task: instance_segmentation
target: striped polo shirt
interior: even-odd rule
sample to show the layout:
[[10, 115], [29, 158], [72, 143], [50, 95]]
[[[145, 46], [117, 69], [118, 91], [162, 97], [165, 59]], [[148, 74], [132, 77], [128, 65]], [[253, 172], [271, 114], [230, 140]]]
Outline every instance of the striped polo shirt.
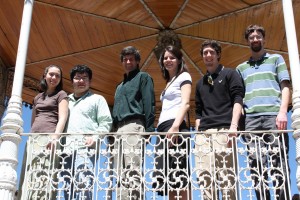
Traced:
[[280, 82], [290, 79], [286, 64], [282, 56], [278, 54], [271, 54], [265, 53], [262, 58], [256, 61], [252, 60], [251, 58], [247, 61], [237, 66], [237, 70], [241, 76], [244, 81], [245, 89], [245, 93], [244, 102], [245, 110], [248, 116], [275, 115], [277, 115], [279, 111], [281, 103], [281, 93]]

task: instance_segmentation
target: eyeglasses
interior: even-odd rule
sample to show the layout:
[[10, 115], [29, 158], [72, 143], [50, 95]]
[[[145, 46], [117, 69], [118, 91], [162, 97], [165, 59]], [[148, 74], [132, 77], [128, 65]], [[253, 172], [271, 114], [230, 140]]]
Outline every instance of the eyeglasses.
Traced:
[[207, 76], [208, 80], [207, 78], [208, 83], [212, 86], [214, 85], [213, 79], [211, 75], [209, 75]]
[[89, 79], [89, 77], [74, 77], [73, 79], [77, 81], [83, 80], [84, 81], [88, 81]]
[[256, 39], [257, 40], [262, 40], [263, 38], [263, 36], [257, 35], [252, 35], [254, 36], [249, 36], [249, 38], [248, 38], [250, 41], [254, 41], [255, 37]]

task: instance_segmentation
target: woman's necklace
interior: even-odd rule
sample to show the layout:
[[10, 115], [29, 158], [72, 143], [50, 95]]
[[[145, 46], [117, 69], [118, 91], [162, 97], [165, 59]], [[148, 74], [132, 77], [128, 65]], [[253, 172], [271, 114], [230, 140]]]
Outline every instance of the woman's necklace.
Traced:
[[171, 80], [167, 85], [165, 89], [163, 90], [162, 95], [163, 96], [164, 96], [166, 91], [170, 85], [174, 82], [177, 77], [178, 76], [174, 76]]

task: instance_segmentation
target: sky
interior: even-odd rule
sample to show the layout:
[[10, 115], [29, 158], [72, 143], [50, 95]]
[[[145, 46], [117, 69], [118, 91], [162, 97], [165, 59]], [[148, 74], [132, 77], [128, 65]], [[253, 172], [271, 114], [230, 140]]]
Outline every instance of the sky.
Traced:
[[[296, 158], [295, 140], [292, 136], [292, 133], [289, 133], [289, 164], [290, 168], [291, 188], [291, 193], [292, 195], [298, 193], [296, 179], [296, 169], [297, 167], [295, 158]], [[24, 129], [24, 133], [29, 133], [30, 129], [31, 119], [31, 109], [28, 107], [23, 106], [22, 115], [22, 119], [24, 120], [24, 124], [23, 129]], [[17, 169], [18, 178], [18, 182], [19, 182], [20, 174], [22, 166], [23, 155], [26, 142], [27, 138], [27, 136], [22, 136], [22, 138], [21, 142], [19, 146], [18, 155], [18, 159], [19, 163]], [[288, 117], [288, 130], [291, 130], [291, 112], [289, 112]], [[2, 124], [2, 118], [1, 120], [1, 126]], [[4, 116], [5, 118], [5, 113]]]

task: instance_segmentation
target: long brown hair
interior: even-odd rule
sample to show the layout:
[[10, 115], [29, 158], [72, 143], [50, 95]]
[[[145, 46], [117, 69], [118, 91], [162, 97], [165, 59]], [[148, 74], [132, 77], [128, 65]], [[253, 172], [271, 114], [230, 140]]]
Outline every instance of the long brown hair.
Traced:
[[180, 75], [183, 72], [188, 72], [187, 67], [183, 58], [183, 55], [179, 48], [176, 47], [172, 45], [170, 45], [166, 47], [162, 52], [159, 59], [159, 63], [162, 73], [163, 77], [167, 82], [170, 81], [170, 77], [169, 73], [164, 66], [163, 60], [164, 62], [164, 56], [167, 51], [171, 53], [178, 59], [179, 63], [177, 67], [177, 69], [176, 76]]

